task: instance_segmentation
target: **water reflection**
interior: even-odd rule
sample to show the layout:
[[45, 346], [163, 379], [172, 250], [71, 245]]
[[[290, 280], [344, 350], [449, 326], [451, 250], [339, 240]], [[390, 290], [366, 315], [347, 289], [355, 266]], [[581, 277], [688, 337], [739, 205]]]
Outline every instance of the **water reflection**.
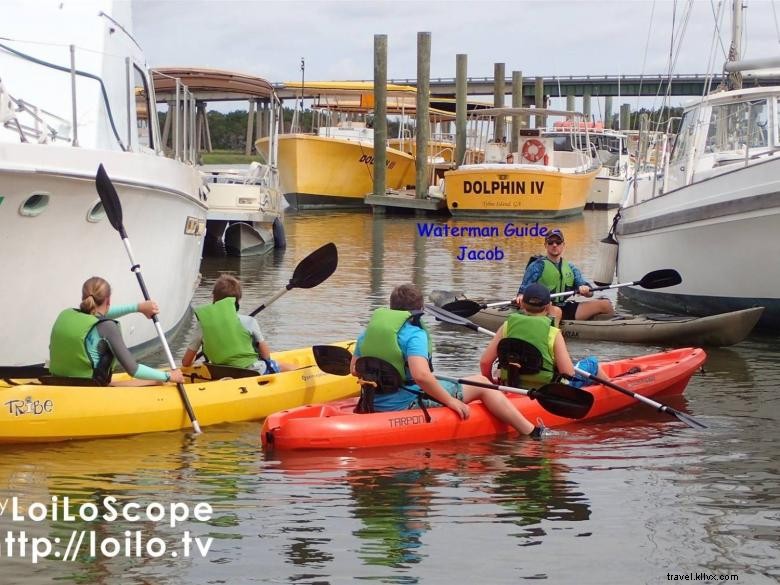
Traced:
[[363, 527], [352, 533], [364, 542], [358, 554], [366, 564], [402, 568], [421, 561], [421, 535], [430, 529], [427, 517], [433, 495], [430, 488], [436, 483], [435, 474], [429, 469], [409, 469], [391, 472], [379, 470], [370, 475], [359, 472], [349, 472], [346, 479], [351, 488], [354, 500], [354, 515], [363, 522]]
[[[521, 545], [538, 544], [555, 524], [587, 521], [591, 517], [588, 499], [569, 477], [568, 467], [559, 460], [561, 451], [520, 438], [497, 442], [442, 443], [429, 447], [409, 447], [321, 453], [278, 453], [274, 462], [280, 471], [297, 483], [320, 482], [326, 473], [329, 483], [338, 480], [348, 486], [351, 515], [360, 525], [350, 533], [359, 539], [354, 552], [365, 565], [404, 570], [404, 582], [417, 582], [411, 576], [414, 566], [429, 558], [428, 533], [435, 540], [454, 523], [465, 527], [482, 522], [520, 526], [524, 530], [517, 534]], [[308, 522], [301, 520], [295, 531], [325, 532], [327, 523], [320, 518], [308, 517]], [[313, 555], [309, 554], [305, 560], [297, 554], [294, 561], [310, 563]], [[325, 539], [323, 545], [334, 545]]]
[[[239, 424], [229, 429], [214, 428], [199, 436], [173, 432], [97, 441], [82, 441], [63, 444], [4, 448], [0, 477], [0, 501], [11, 501], [18, 515], [0, 514], [0, 530], [26, 534], [28, 538], [48, 538], [53, 545], [50, 559], [41, 559], [38, 567], [31, 567], [31, 552], [3, 558], [4, 583], [40, 583], [39, 570], [53, 572], [59, 565], [67, 569], [68, 579], [77, 582], [101, 583], [128, 582], [153, 576], [154, 583], [179, 583], [180, 575], [206, 554], [197, 546], [207, 547], [212, 555], [219, 547], [207, 543], [234, 536], [228, 531], [239, 523], [237, 513], [241, 478], [256, 471], [257, 435], [254, 425], [243, 425], [250, 434], [242, 437]], [[198, 502], [206, 502], [214, 508], [207, 522], [196, 521], [192, 515]], [[171, 504], [187, 505], [191, 519], [179, 521], [171, 519]], [[123, 506], [138, 504], [138, 509], [129, 509], [130, 518], [122, 517]], [[157, 506], [149, 519], [144, 514], [149, 505]], [[40, 521], [41, 505], [49, 509], [46, 518]], [[61, 563], [70, 544], [67, 566]], [[165, 518], [155, 516], [162, 510]]]

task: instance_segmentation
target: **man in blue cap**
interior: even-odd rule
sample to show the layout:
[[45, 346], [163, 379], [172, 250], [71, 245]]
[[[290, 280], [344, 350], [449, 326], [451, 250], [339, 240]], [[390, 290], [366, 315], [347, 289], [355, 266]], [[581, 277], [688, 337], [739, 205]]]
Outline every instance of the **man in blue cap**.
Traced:
[[[571, 291], [586, 297], [592, 297], [591, 285], [585, 280], [577, 267], [563, 259], [565, 241], [562, 230], [554, 229], [545, 236], [546, 255], [536, 259], [527, 266], [516, 300], [517, 306], [522, 306], [523, 293], [528, 286], [534, 283], [543, 284], [552, 294]], [[611, 302], [607, 299], [579, 302], [571, 300], [570, 296], [553, 298], [548, 310], [548, 315], [554, 318], [557, 326], [561, 319], [572, 320], [588, 320], [599, 314], [613, 315], [614, 311]]]

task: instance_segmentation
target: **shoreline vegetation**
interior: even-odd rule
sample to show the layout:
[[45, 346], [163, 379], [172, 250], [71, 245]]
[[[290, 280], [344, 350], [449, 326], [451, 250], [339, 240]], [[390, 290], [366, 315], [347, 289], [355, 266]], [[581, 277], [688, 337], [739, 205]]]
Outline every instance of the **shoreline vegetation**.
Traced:
[[254, 161], [263, 163], [263, 157], [257, 153], [246, 155], [243, 150], [228, 150], [216, 149], [211, 152], [205, 152], [201, 153], [202, 164], [249, 164]]

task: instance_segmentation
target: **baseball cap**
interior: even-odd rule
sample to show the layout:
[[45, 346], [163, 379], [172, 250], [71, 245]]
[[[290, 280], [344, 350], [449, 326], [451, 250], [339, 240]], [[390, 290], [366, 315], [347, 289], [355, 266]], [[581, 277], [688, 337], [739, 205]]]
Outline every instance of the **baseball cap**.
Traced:
[[561, 241], [565, 241], [565, 239], [563, 233], [560, 229], [552, 229], [545, 237], [545, 242], [546, 242], [553, 237], [557, 236]]
[[523, 298], [522, 302], [535, 307], [543, 307], [550, 303], [551, 299], [549, 290], [543, 285], [539, 283], [533, 283], [527, 287], [523, 292]]

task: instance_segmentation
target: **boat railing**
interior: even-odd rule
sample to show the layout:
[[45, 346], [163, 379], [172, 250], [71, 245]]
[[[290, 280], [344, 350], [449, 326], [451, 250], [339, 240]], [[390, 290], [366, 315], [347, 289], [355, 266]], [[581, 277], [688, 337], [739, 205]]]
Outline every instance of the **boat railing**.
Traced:
[[[78, 137], [78, 123], [77, 78], [89, 79], [98, 83], [102, 100], [113, 136], [118, 146], [123, 150], [128, 150], [128, 146], [123, 141], [119, 134], [105, 85], [101, 77], [92, 73], [77, 69], [76, 60], [76, 45], [68, 45], [70, 56], [70, 67], [66, 67], [34, 57], [11, 47], [4, 43], [0, 43], [0, 50], [34, 65], [70, 75], [71, 101], [71, 119], [69, 123], [72, 134], [67, 138], [73, 146], [79, 146]], [[20, 139], [26, 143], [31, 138], [45, 141], [52, 136], [51, 131], [47, 132], [41, 125], [36, 129], [25, 129], [21, 122], [13, 123], [13, 116], [10, 120], [6, 120], [4, 124], [7, 128], [15, 128], [20, 134]], [[34, 119], [38, 118], [43, 111], [25, 100], [18, 97], [12, 100], [17, 106], [21, 103], [26, 105], [19, 112], [32, 113]], [[129, 59], [125, 59], [128, 69], [128, 81], [129, 79]], [[128, 94], [128, 108], [130, 108], [130, 98]], [[46, 112], [47, 117], [55, 115]]]
[[[198, 150], [196, 134], [196, 112], [197, 106], [195, 96], [179, 78], [167, 75], [155, 70], [152, 74], [174, 80], [175, 84], [175, 90], [173, 94], [173, 99], [169, 100], [162, 137], [162, 143], [167, 155], [176, 160], [196, 165], [198, 161]], [[149, 92], [153, 94], [154, 90], [153, 84], [150, 84]], [[156, 100], [152, 94], [151, 104], [155, 104]], [[171, 137], [171, 146], [167, 145]]]
[[72, 126], [68, 120], [40, 108], [21, 99], [17, 99], [6, 92], [0, 81], [0, 120], [5, 128], [17, 131], [22, 142], [31, 142], [46, 143], [60, 140], [66, 142], [72, 142], [71, 134]]
[[[40, 42], [56, 56], [60, 50], [68, 50], [68, 67], [34, 56], [10, 46], [7, 41], [22, 42], [15, 39], [4, 39], [0, 44], [0, 51], [24, 62], [25, 75], [35, 75], [43, 88], [50, 79], [57, 85], [58, 75], [69, 75], [69, 81], [62, 81], [69, 86], [70, 115], [64, 113], [69, 102], [62, 98], [62, 111], [54, 113], [40, 106], [36, 100], [26, 98], [13, 90], [13, 80], [5, 77], [4, 101], [6, 105], [1, 119], [4, 127], [17, 132], [22, 142], [34, 141], [44, 143], [59, 140], [70, 143], [74, 147], [118, 148], [124, 151], [148, 151], [165, 154], [164, 144], [159, 140], [160, 132], [155, 108], [154, 89], [145, 65], [136, 63], [130, 55], [124, 56], [107, 53], [97, 53], [102, 62], [110, 66], [103, 69], [110, 72], [102, 76], [79, 68], [79, 63], [94, 63], [96, 52], [72, 44], [65, 46]], [[198, 155], [195, 146], [195, 99], [187, 88], [177, 80], [176, 99], [172, 106], [176, 123], [170, 155], [180, 161], [195, 164]], [[99, 114], [80, 119], [79, 112], [89, 111], [99, 109]], [[86, 138], [78, 134], [87, 127], [95, 134]], [[107, 122], [108, 134], [98, 132], [103, 121]], [[97, 91], [86, 91], [90, 87], [84, 83], [95, 83]], [[79, 52], [87, 55], [78, 60]], [[44, 74], [44, 70], [55, 76]]]

